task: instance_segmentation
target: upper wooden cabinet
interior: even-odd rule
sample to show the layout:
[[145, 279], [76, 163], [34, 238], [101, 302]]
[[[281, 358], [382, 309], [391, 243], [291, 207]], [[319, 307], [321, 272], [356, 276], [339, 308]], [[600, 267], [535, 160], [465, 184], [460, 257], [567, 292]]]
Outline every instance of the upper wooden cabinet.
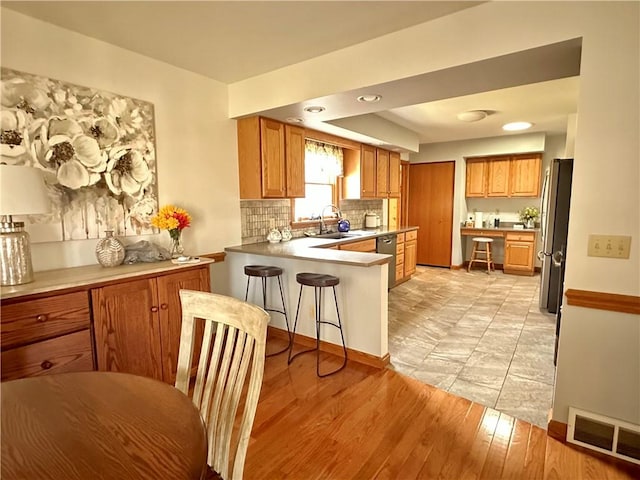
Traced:
[[246, 199], [304, 197], [305, 193], [304, 176], [304, 129], [262, 117], [251, 117], [237, 120], [239, 174], [240, 184], [240, 199]]
[[504, 158], [498, 158], [487, 162], [487, 197], [509, 197], [510, 163], [510, 159], [506, 157]]
[[389, 191], [389, 151], [380, 149], [376, 149], [376, 198], [387, 198]]
[[528, 155], [520, 155], [512, 157], [510, 165], [510, 178], [509, 182], [510, 188], [510, 196], [515, 197], [536, 197], [540, 195], [541, 161], [541, 156], [538, 154], [532, 154]]
[[487, 189], [486, 173], [487, 163], [485, 159], [468, 159], [466, 162], [466, 197], [486, 197]]
[[360, 152], [360, 198], [400, 198], [400, 154], [379, 148], [375, 148], [369, 145], [362, 145]]
[[360, 195], [361, 198], [375, 198], [376, 196], [377, 185], [376, 162], [376, 149], [368, 145], [361, 145], [360, 164], [360, 184], [361, 188]]
[[389, 157], [389, 197], [396, 198], [400, 198], [401, 184], [401, 163], [400, 154], [397, 152], [390, 152]]
[[536, 197], [540, 195], [541, 164], [541, 154], [528, 154], [524, 155], [513, 155], [486, 157], [467, 159], [466, 164], [466, 197]]

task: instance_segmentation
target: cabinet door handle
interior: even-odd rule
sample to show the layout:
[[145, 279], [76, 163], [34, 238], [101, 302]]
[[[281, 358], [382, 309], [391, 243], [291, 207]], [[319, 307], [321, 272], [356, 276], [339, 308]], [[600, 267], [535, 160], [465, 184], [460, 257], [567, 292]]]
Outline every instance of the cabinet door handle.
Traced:
[[41, 368], [45, 370], [52, 368], [53, 364], [53, 363], [47, 360], [46, 360], [41, 363]]
[[48, 315], [46, 314], [40, 314], [36, 316], [36, 321], [40, 323], [47, 321], [48, 317]]
[[151, 308], [151, 312], [158, 312], [158, 307], [156, 306], [152, 306]]
[[161, 309], [163, 310], [167, 310], [168, 308], [168, 304], [164, 303], [163, 302], [160, 306]]

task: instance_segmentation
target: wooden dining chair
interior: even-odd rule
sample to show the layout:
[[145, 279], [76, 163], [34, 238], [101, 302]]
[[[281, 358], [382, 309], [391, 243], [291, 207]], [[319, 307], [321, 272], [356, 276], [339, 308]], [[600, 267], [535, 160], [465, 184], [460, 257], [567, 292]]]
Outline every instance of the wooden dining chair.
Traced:
[[[196, 334], [198, 321], [205, 321], [192, 397], [193, 403], [199, 410], [207, 428], [208, 442], [208, 464], [213, 470], [207, 478], [242, 479], [247, 448], [258, 402], [264, 371], [266, 336], [269, 316], [263, 309], [235, 298], [204, 292], [181, 289], [179, 293], [182, 307], [182, 324], [175, 387], [189, 396], [194, 352], [200, 340]], [[241, 403], [239, 428], [234, 428], [237, 413]], [[247, 379], [250, 363], [251, 369]]]

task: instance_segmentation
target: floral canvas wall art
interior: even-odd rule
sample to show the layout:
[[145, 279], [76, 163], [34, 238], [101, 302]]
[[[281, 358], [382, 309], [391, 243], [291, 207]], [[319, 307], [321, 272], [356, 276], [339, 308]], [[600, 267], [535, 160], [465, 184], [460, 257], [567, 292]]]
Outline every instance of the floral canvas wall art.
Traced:
[[1, 72], [1, 131], [0, 144], [2, 161], [8, 164], [37, 167], [43, 172], [51, 202], [51, 210], [49, 214], [29, 216], [29, 231], [33, 242], [101, 238], [106, 230], [113, 230], [116, 235], [137, 235], [159, 232], [150, 222], [158, 209], [153, 104], [129, 97], [14, 70], [2, 67]]

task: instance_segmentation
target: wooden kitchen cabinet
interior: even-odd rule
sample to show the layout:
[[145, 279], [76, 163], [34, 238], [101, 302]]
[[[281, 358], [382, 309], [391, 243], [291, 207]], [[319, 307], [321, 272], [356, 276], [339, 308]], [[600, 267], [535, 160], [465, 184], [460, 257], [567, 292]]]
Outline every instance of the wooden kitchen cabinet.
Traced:
[[398, 198], [400, 195], [400, 157], [399, 153], [376, 148], [376, 198]]
[[360, 185], [361, 189], [360, 194], [361, 198], [376, 198], [377, 184], [376, 157], [376, 149], [368, 145], [361, 145], [360, 164]]
[[371, 239], [353, 242], [343, 244], [339, 244], [338, 247], [341, 250], [345, 250], [363, 252], [376, 253], [376, 238]]
[[286, 180], [286, 197], [291, 198], [305, 198], [305, 132], [304, 128], [291, 125], [285, 125], [285, 158]]
[[506, 157], [504, 158], [497, 158], [487, 162], [487, 188], [486, 197], [508, 197], [510, 193], [509, 187], [510, 173], [510, 159]]
[[505, 248], [503, 269], [505, 273], [527, 275], [534, 275], [535, 232], [508, 232], [505, 237]]
[[466, 159], [466, 186], [465, 193], [466, 197], [500, 197], [504, 198], [517, 197], [536, 197], [540, 195], [541, 168], [541, 153], [521, 155], [508, 155], [473, 158]]
[[487, 190], [486, 171], [487, 163], [485, 159], [468, 159], [466, 162], [466, 197], [486, 197]]
[[376, 149], [376, 198], [387, 198], [389, 193], [389, 152], [382, 149]]
[[541, 163], [542, 159], [538, 153], [533, 155], [520, 155], [512, 157], [510, 167], [509, 196], [514, 197], [536, 197], [540, 196]]
[[416, 270], [417, 250], [417, 230], [413, 230], [405, 233], [404, 264], [404, 276], [409, 277], [414, 274]]
[[178, 291], [182, 288], [205, 291], [210, 291], [208, 266], [175, 272], [155, 277], [122, 282], [91, 290], [93, 306], [94, 326], [97, 365], [98, 370], [124, 372], [153, 378], [174, 384], [176, 371], [178, 350], [180, 341], [181, 311]]
[[305, 193], [304, 176], [304, 128], [286, 124], [260, 116], [237, 120], [239, 174], [240, 184], [240, 199], [246, 199], [304, 197]]
[[395, 276], [396, 284], [404, 279], [405, 275], [404, 265], [405, 251], [405, 233], [398, 233], [396, 241], [396, 269]]
[[94, 365], [90, 327], [91, 321], [88, 293], [84, 291], [72, 293], [55, 295], [32, 300], [3, 301], [0, 323], [1, 332], [0, 339], [2, 349], [1, 358], [2, 381], [56, 373], [86, 371], [93, 371]]

